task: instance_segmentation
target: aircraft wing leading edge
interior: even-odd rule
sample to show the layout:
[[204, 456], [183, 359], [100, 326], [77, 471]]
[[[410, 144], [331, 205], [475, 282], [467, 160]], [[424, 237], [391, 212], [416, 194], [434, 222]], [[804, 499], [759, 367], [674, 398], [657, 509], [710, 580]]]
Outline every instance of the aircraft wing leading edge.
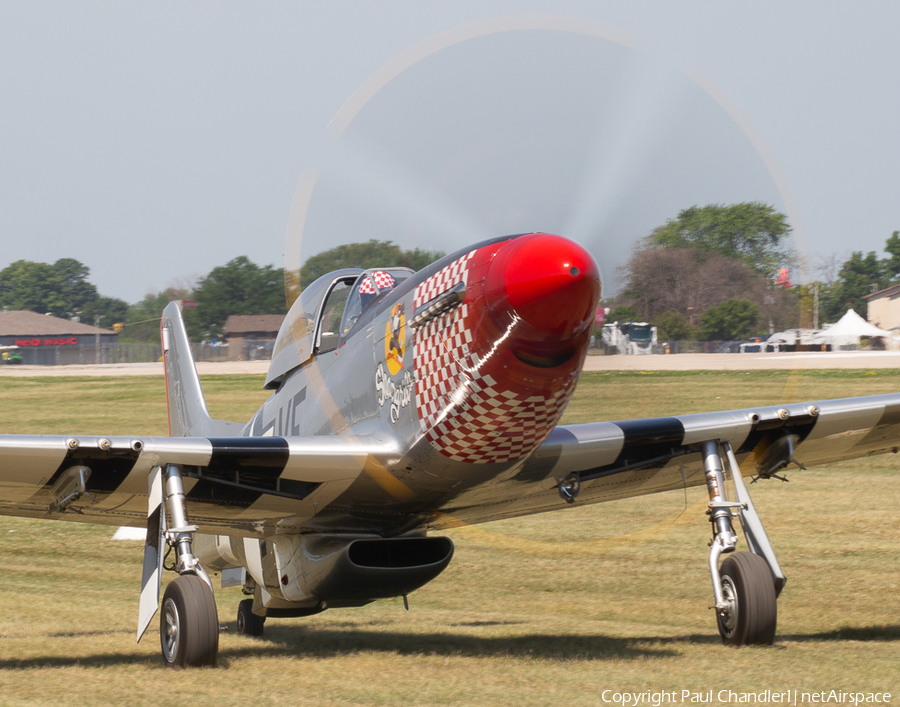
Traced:
[[259, 535], [258, 521], [290, 515], [304, 516], [304, 506], [312, 506], [309, 517], [349, 487], [369, 464], [373, 456], [393, 453], [394, 441], [376, 436], [324, 436], [304, 438], [254, 437], [203, 438], [199, 437], [40, 436], [0, 435], [0, 514], [42, 518], [47, 517], [104, 524], [145, 526], [147, 513], [148, 477], [153, 468], [173, 464], [185, 467], [185, 488], [188, 499], [207, 507], [197, 516], [200, 525], [211, 530], [230, 529], [246, 535]]
[[483, 487], [470, 489], [448, 503], [431, 526], [438, 529], [485, 522], [557, 509], [566, 506], [565, 482], [578, 484], [575, 503], [598, 503], [705, 484], [701, 444], [710, 440], [728, 444], [734, 451], [743, 475], [767, 477], [794, 463], [810, 466], [900, 450], [900, 393], [679, 416], [557, 426], [516, 473]]

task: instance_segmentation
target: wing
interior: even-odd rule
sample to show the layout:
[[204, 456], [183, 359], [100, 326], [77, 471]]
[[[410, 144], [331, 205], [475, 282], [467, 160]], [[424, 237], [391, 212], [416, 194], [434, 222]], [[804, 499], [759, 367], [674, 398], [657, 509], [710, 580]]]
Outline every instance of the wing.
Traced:
[[[182, 464], [192, 520], [204, 531], [258, 536], [267, 522], [300, 528], [349, 488], [364, 470], [377, 476], [382, 461], [397, 454], [395, 439], [386, 437], [341, 435], [303, 438], [259, 437], [126, 437], [0, 436], [0, 514], [144, 527], [146, 520], [149, 470], [155, 466]], [[699, 446], [707, 439], [730, 443], [745, 474], [769, 476], [794, 460], [808, 466], [897, 450], [900, 445], [900, 395], [894, 394], [670, 417], [558, 426], [529, 458], [502, 476], [464, 491], [439, 507], [428, 525], [437, 529], [524, 515], [566, 507], [559, 485], [574, 478], [580, 487], [577, 503], [596, 503], [705, 484]]]
[[706, 484], [699, 445], [711, 439], [731, 444], [744, 475], [771, 476], [792, 462], [801, 467], [896, 451], [900, 448], [900, 395], [892, 394], [669, 417], [593, 423], [556, 427], [529, 459], [506, 476], [465, 492], [441, 508], [442, 514], [431, 526], [442, 529], [465, 523], [478, 523], [557, 509], [567, 505], [561, 485], [578, 484], [577, 503], [596, 503]]
[[241, 534], [259, 534], [261, 522], [289, 517], [301, 524], [346, 490], [375, 457], [392, 453], [395, 441], [374, 436], [346, 436], [298, 438], [264, 437], [168, 437], [156, 438], [64, 436], [0, 436], [0, 514], [41, 518], [46, 517], [103, 524], [145, 526], [147, 515], [149, 471], [154, 467], [170, 464], [182, 465], [186, 497], [191, 503], [191, 519], [206, 532], [231, 530]]

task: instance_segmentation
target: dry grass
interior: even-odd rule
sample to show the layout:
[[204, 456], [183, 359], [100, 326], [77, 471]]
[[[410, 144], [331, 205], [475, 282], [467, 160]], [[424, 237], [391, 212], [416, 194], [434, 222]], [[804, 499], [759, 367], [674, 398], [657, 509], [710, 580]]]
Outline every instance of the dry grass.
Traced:
[[[105, 378], [94, 377], [50, 378], [3, 378], [0, 382], [0, 433], [47, 434], [168, 435], [165, 380], [162, 376]], [[209, 410], [214, 418], [241, 421], [247, 420], [272, 392], [263, 390], [264, 376], [248, 375], [203, 377], [203, 384]]]
[[[559, 512], [453, 531], [457, 555], [443, 576], [410, 597], [410, 613], [398, 599], [304, 619], [269, 621], [263, 641], [234, 635], [238, 590], [217, 591], [221, 619], [231, 629], [222, 635], [219, 668], [175, 673], [162, 668], [155, 626], [139, 646], [134, 643], [141, 560], [141, 544], [111, 541], [109, 528], [0, 518], [0, 599], [5, 610], [0, 629], [0, 704], [130, 705], [187, 702], [193, 706], [238, 704], [387, 705], [602, 705], [601, 691], [688, 690], [856, 690], [900, 693], [897, 665], [900, 636], [896, 457], [879, 458], [793, 474], [789, 485], [771, 481], [751, 488], [790, 581], [779, 602], [779, 631], [775, 647], [726, 650], [716, 637], [706, 563], [708, 529], [696, 497], [677, 494], [590, 507], [565, 508]], [[899, 390], [900, 372], [841, 371], [811, 374], [592, 374], [585, 377], [567, 421], [654, 415]], [[0, 427], [5, 432], [46, 432], [165, 433], [165, 410], [159, 380], [69, 380], [3, 381]], [[205, 380], [213, 415], [243, 420], [264, 398], [258, 376]]]

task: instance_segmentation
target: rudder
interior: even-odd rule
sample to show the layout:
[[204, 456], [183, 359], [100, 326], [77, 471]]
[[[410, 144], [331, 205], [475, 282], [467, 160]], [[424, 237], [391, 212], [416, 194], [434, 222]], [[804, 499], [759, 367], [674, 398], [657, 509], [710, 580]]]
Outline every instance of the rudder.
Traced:
[[162, 345], [165, 365], [166, 388], [170, 436], [194, 436], [211, 437], [239, 435], [244, 423], [215, 420], [210, 417], [191, 351], [189, 340], [184, 326], [179, 303], [173, 300], [164, 309], [161, 324]]

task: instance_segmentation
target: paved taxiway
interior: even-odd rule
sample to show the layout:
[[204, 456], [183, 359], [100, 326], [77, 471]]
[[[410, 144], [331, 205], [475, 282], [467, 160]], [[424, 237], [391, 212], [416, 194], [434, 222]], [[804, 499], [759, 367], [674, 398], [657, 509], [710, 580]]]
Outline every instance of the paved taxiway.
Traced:
[[[126, 363], [122, 364], [42, 366], [32, 365], [0, 365], [0, 377], [7, 376], [14, 377], [59, 376], [143, 376], [164, 375], [164, 368], [162, 362], [150, 362], [146, 363]], [[200, 362], [196, 364], [199, 375], [257, 374], [266, 375], [270, 361]]]
[[[596, 371], [644, 370], [648, 371], [669, 370], [752, 370], [795, 369], [875, 369], [900, 368], [900, 351], [851, 351], [845, 352], [772, 353], [764, 354], [689, 354], [616, 356], [588, 355], [583, 370]], [[130, 376], [163, 375], [163, 363], [144, 363], [95, 365], [33, 366], [0, 365], [0, 377], [67, 376]], [[196, 363], [200, 375], [254, 374], [265, 375], [268, 369], [269, 361], [201, 362]]]
[[873, 369], [900, 368], [900, 351], [847, 351], [840, 352], [757, 353], [745, 354], [697, 354], [588, 356], [583, 369], [589, 371], [616, 370], [737, 370], [812, 369]]

